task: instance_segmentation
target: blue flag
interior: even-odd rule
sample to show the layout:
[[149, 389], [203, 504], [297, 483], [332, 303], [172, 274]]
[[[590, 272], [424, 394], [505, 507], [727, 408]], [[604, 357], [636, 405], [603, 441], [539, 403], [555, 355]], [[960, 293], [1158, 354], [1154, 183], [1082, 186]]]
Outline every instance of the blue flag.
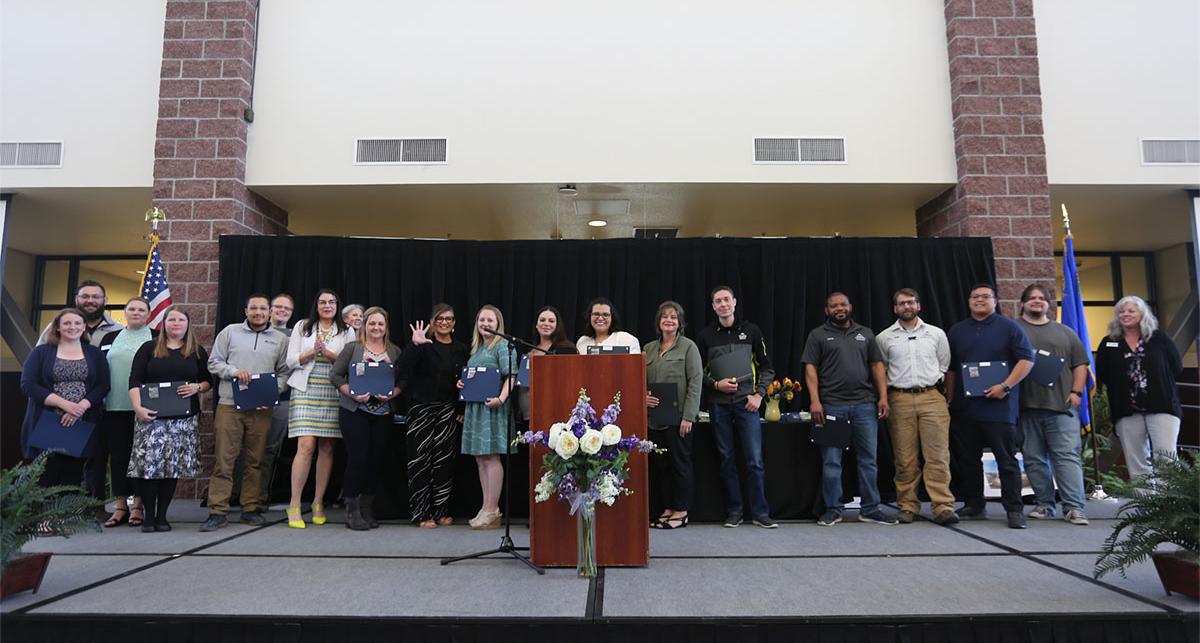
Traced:
[[1073, 247], [1073, 239], [1068, 228], [1064, 241], [1063, 266], [1063, 290], [1060, 303], [1060, 323], [1072, 329], [1083, 343], [1089, 362], [1089, 372], [1086, 384], [1086, 389], [1081, 401], [1080, 416], [1081, 427], [1090, 432], [1091, 421], [1089, 400], [1091, 391], [1095, 388], [1094, 375], [1094, 362], [1091, 343], [1087, 329]]

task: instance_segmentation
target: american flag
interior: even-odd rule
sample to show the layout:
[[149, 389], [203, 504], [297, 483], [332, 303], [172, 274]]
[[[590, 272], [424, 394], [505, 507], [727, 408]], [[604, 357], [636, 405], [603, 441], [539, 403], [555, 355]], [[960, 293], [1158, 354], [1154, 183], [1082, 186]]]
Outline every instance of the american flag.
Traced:
[[140, 291], [141, 296], [150, 302], [150, 320], [148, 326], [153, 329], [158, 329], [162, 322], [166, 310], [172, 303], [172, 299], [158, 247], [159, 238], [154, 234], [144, 274], [142, 279]]

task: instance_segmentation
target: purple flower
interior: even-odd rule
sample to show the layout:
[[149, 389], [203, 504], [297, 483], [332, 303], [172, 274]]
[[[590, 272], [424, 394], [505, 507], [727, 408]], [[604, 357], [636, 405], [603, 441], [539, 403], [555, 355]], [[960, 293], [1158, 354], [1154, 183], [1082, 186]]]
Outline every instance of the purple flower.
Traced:
[[642, 453], [648, 453], [654, 450], [656, 446], [652, 441], [646, 440], [640, 440], [637, 445], [637, 450]]

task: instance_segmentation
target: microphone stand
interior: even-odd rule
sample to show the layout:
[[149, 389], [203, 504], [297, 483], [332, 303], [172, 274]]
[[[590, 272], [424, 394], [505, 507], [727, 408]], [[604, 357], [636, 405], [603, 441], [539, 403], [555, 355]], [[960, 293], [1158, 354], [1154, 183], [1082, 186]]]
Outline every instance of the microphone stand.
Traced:
[[549, 352], [519, 338], [493, 330], [486, 333], [508, 340], [513, 348], [509, 352], [509, 365], [510, 375], [513, 379], [513, 384], [510, 388], [508, 421], [506, 427], [507, 447], [504, 456], [505, 475], [504, 480], [504, 531], [499, 546], [492, 549], [450, 558], [444, 558], [439, 563], [444, 566], [459, 561], [486, 557], [495, 554], [506, 554], [520, 561], [540, 575], [545, 575], [545, 569], [532, 563], [527, 556], [522, 554], [517, 550], [528, 550], [528, 547], [516, 547], [511, 537], [511, 487], [510, 489], [512, 444], [515, 434], [515, 415], [519, 408], [516, 403], [515, 384], [516, 375], [515, 360], [515, 347], [519, 346], [549, 354]]

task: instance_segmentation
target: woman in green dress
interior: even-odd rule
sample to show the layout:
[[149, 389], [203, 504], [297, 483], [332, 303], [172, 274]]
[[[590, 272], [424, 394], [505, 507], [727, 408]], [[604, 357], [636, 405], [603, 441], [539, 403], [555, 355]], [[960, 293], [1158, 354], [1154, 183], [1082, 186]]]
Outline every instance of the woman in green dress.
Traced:
[[[502, 313], [494, 306], [484, 305], [476, 315], [470, 356], [466, 367], [485, 367], [498, 369], [501, 375], [501, 387], [496, 397], [489, 397], [483, 402], [467, 402], [465, 406], [461, 453], [475, 456], [482, 490], [483, 502], [481, 509], [469, 523], [472, 529], [491, 529], [500, 527], [501, 514], [498, 504], [503, 484], [504, 471], [499, 455], [511, 449], [508, 434], [508, 398], [512, 385], [510, 358], [511, 348], [506, 340], [490, 331], [505, 332]], [[459, 379], [458, 388], [463, 389], [463, 382]]]

